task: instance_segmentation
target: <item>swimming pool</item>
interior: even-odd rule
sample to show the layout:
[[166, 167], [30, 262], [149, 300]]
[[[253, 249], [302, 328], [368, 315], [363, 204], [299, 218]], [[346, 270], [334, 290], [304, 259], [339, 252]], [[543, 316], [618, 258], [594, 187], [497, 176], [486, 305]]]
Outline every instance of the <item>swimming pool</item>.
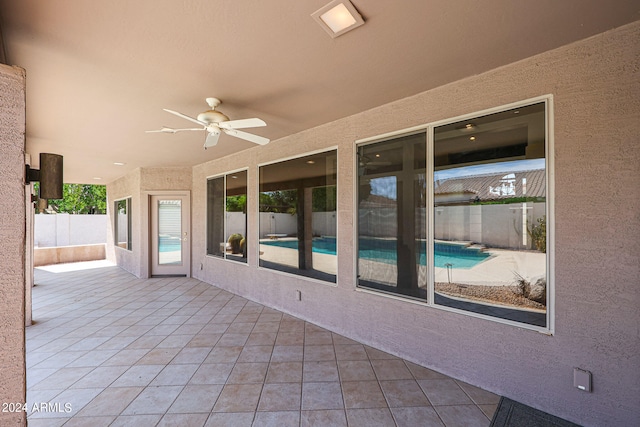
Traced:
[[[468, 269], [480, 263], [491, 256], [475, 248], [471, 248], [461, 245], [436, 242], [435, 246], [434, 263], [436, 267], [445, 268], [450, 264], [451, 268]], [[397, 262], [396, 240], [361, 238], [359, 242], [359, 257], [365, 259], [392, 264]], [[336, 239], [332, 237], [313, 238], [313, 252], [336, 255]], [[298, 250], [298, 240], [264, 240], [260, 244], [294, 249]], [[417, 250], [420, 256], [420, 265], [426, 265], [426, 241], [419, 241]]]

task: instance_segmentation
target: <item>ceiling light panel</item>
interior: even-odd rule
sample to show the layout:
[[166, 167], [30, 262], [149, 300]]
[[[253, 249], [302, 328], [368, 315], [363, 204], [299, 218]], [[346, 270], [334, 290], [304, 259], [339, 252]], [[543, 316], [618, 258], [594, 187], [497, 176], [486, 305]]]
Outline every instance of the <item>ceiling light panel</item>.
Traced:
[[352, 4], [347, 0], [334, 0], [311, 15], [329, 35], [333, 38], [337, 37], [349, 31], [362, 25], [364, 20]]

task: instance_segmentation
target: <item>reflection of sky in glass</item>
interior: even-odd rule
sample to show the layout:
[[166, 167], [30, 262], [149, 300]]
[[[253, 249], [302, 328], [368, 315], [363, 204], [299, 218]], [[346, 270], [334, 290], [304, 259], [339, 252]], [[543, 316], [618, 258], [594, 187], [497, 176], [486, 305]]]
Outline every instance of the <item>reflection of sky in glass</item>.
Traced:
[[393, 200], [396, 200], [397, 196], [396, 178], [393, 176], [388, 176], [386, 177], [374, 178], [369, 181], [371, 185], [371, 194], [386, 197]]
[[545, 169], [545, 158], [536, 159], [512, 161], [485, 164], [453, 168], [434, 172], [434, 180], [446, 180], [446, 179], [488, 174], [517, 172], [521, 171]]
[[[514, 172], [545, 169], [545, 159], [535, 159], [501, 162], [467, 166], [442, 170], [434, 172], [434, 181], [456, 178], [480, 175], [502, 173], [506, 174]], [[397, 200], [397, 188], [395, 175], [384, 177], [374, 178], [369, 181], [371, 186], [371, 194], [386, 197], [393, 200]]]

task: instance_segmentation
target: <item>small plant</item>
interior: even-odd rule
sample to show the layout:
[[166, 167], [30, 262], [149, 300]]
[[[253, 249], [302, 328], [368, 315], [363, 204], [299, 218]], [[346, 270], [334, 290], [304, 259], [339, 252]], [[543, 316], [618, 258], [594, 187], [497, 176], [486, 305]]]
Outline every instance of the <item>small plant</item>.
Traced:
[[516, 289], [515, 293], [524, 297], [528, 299], [531, 291], [531, 283], [526, 279], [518, 273], [514, 272], [515, 276], [516, 276], [515, 281]]
[[546, 215], [537, 219], [536, 224], [532, 224], [531, 227], [527, 226], [527, 233], [531, 238], [537, 250], [541, 252], [546, 253]]
[[228, 242], [231, 248], [231, 250], [232, 254], [236, 254], [241, 253], [241, 241], [243, 240], [243, 236], [242, 235], [238, 233], [233, 233], [235, 234], [230, 235], [228, 239]]

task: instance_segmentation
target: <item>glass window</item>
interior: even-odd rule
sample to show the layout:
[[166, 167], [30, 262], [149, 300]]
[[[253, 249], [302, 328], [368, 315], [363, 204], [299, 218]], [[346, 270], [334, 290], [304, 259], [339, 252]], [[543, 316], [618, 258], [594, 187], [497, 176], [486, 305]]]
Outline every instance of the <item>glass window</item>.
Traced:
[[336, 253], [336, 200], [337, 152], [333, 150], [260, 167], [259, 221], [260, 225], [260, 266], [328, 281], [335, 283], [337, 266]]
[[114, 238], [115, 246], [128, 250], [131, 250], [131, 215], [130, 211], [131, 207], [131, 198], [127, 198], [125, 199], [114, 201]]
[[426, 137], [425, 132], [358, 147], [358, 286], [423, 300], [427, 300], [426, 239]]
[[207, 254], [235, 261], [246, 262], [246, 240], [247, 218], [246, 211], [247, 171], [240, 171], [221, 177], [209, 179], [207, 183]]
[[439, 126], [434, 128], [434, 188], [433, 235], [435, 304], [538, 326], [547, 326], [547, 239], [546, 228], [547, 222], [546, 145], [545, 102], [535, 104]]

